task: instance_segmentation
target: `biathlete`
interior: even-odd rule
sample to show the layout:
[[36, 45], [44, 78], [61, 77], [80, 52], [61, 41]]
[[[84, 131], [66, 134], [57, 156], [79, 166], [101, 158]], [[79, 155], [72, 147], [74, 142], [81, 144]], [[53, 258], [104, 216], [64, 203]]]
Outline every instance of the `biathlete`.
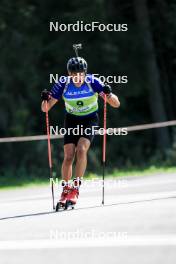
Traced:
[[[64, 78], [60, 78], [58, 82], [52, 87], [51, 91], [44, 90], [41, 95], [42, 101], [41, 107], [43, 112], [49, 111], [62, 97], [65, 103], [65, 128], [68, 132], [68, 128], [75, 128], [79, 126], [83, 128], [83, 132], [78, 135], [74, 135], [73, 130], [70, 130], [70, 133], [67, 132], [64, 137], [64, 159], [62, 165], [62, 182], [63, 190], [58, 203], [64, 207], [65, 203], [69, 200], [72, 204], [76, 204], [79, 194], [79, 188], [81, 184], [81, 180], [85, 172], [87, 164], [87, 154], [94, 137], [94, 133], [90, 133], [93, 129], [91, 128], [98, 126], [98, 94], [102, 97], [106, 94], [107, 102], [113, 107], [118, 108], [120, 104], [118, 97], [112, 93], [112, 90], [110, 86], [103, 83], [97, 78], [90, 74], [87, 74], [87, 62], [81, 57], [74, 57], [69, 60], [67, 64], [68, 76]], [[76, 158], [75, 176], [72, 185], [68, 184], [72, 177], [72, 166], [75, 156]], [[87, 128], [89, 129], [89, 133], [85, 133]], [[46, 100], [47, 102], [47, 109], [46, 106]]]

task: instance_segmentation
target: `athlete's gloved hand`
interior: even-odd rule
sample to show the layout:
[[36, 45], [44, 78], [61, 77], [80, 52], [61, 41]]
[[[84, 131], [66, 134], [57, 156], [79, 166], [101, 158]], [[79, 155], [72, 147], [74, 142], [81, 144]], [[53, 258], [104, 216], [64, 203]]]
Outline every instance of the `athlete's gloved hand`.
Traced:
[[51, 95], [50, 92], [45, 89], [45, 90], [42, 91], [41, 96], [42, 101], [49, 101], [51, 99]]
[[103, 92], [107, 95], [108, 95], [112, 93], [112, 89], [110, 85], [106, 84], [104, 86]]

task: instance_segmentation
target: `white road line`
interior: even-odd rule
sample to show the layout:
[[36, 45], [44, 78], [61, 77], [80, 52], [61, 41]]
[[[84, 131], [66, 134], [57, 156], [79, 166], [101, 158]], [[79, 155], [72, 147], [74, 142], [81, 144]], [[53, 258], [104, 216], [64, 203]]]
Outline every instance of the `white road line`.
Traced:
[[2, 203], [17, 202], [23, 201], [21, 202], [28, 200], [40, 200], [47, 199], [51, 197], [51, 195], [43, 194], [45, 195], [40, 195], [24, 196], [20, 196], [16, 198], [12, 199], [13, 198], [9, 199], [0, 199], [1, 204]]
[[143, 236], [129, 236], [125, 238], [113, 239], [112, 238], [106, 239], [60, 239], [56, 240], [52, 239], [44, 240], [24, 240], [4, 241], [0, 241], [0, 250], [22, 250], [39, 249], [70, 248], [82, 248], [111, 247], [117, 247], [136, 246], [140, 247], [147, 246], [176, 246], [176, 236], [174, 235], [158, 235], [154, 236], [154, 235], [150, 236], [145, 235]]

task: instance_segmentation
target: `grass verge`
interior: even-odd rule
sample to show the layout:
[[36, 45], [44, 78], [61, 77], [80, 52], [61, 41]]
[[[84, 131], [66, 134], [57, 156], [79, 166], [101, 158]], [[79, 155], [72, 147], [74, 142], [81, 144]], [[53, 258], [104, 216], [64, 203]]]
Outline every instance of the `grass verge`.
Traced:
[[[151, 167], [141, 168], [133, 168], [124, 170], [122, 169], [115, 169], [111, 171], [107, 170], [106, 169], [105, 177], [111, 179], [111, 178], [126, 177], [139, 176], [137, 177], [165, 173], [176, 173], [176, 167], [161, 167], [149, 166]], [[41, 185], [45, 186], [49, 184], [49, 180], [48, 178], [32, 177], [23, 176], [19, 178], [11, 175], [8, 173], [6, 176], [2, 177], [0, 175], [0, 190], [12, 188], [29, 187], [41, 186]], [[86, 179], [97, 179], [102, 177], [101, 173], [99, 172], [98, 174], [92, 173], [87, 173], [85, 176]]]

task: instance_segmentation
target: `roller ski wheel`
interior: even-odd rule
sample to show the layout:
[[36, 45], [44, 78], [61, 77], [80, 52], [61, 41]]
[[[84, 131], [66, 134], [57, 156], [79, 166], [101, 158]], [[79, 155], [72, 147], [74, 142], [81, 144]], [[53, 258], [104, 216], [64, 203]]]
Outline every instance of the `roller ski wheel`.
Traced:
[[67, 198], [70, 193], [72, 190], [73, 189], [69, 186], [67, 185], [63, 187], [63, 191], [62, 191], [60, 199], [57, 204], [56, 207], [56, 212], [63, 210], [65, 210], [67, 208], [66, 201], [67, 203]]
[[65, 210], [72, 209], [74, 209], [75, 205], [72, 201], [68, 200], [67, 200], [65, 204]]
[[63, 210], [65, 210], [65, 204], [61, 202], [58, 202], [56, 206], [56, 212]]

